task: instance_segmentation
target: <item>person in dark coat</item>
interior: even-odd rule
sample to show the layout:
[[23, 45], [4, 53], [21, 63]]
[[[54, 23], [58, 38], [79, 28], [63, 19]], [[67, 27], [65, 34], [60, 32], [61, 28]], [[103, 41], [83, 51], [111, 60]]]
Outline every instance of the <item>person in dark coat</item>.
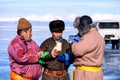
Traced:
[[41, 49], [45, 52], [41, 58], [40, 63], [43, 65], [44, 69], [42, 77], [42, 80], [70, 80], [68, 72], [68, 70], [70, 63], [69, 55], [67, 54], [70, 54], [70, 45], [67, 40], [65, 40], [62, 36], [63, 32], [65, 28], [65, 26], [64, 21], [60, 20], [54, 20], [49, 23], [49, 28], [52, 35], [53, 36], [49, 38], [44, 41], [43, 42], [40, 46]]

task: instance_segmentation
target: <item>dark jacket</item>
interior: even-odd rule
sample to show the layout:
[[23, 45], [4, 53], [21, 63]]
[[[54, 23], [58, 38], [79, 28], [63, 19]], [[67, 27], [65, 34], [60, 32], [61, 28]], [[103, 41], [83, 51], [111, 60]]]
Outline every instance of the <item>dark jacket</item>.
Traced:
[[[45, 63], [44, 68], [47, 68], [51, 70], [67, 70], [69, 66], [65, 66], [64, 63], [57, 60], [57, 56], [55, 59], [51, 54], [51, 52], [54, 47], [55, 47], [56, 43], [53, 37], [51, 37], [47, 39], [41, 44], [40, 48], [44, 51], [46, 51], [50, 52], [49, 55], [44, 58]], [[64, 39], [62, 37], [62, 49], [60, 53], [60, 54], [65, 53], [69, 51], [70, 47], [69, 43]]]

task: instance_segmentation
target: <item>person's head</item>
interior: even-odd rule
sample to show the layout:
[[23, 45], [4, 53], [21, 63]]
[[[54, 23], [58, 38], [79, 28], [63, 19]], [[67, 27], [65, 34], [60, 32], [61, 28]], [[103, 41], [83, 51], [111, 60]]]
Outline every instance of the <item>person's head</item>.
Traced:
[[30, 22], [24, 18], [20, 18], [18, 22], [17, 30], [17, 34], [23, 37], [25, 41], [30, 41], [32, 36], [32, 26]]
[[79, 25], [78, 30], [79, 30], [79, 34], [82, 36], [89, 32], [90, 28], [94, 26], [93, 25], [92, 26], [93, 22], [90, 16], [84, 15], [82, 17], [81, 15], [78, 25]]
[[51, 32], [53, 37], [57, 40], [59, 40], [62, 36], [62, 32], [63, 32], [65, 28], [65, 24], [64, 21], [60, 20], [54, 20], [50, 22], [49, 25], [50, 32]]

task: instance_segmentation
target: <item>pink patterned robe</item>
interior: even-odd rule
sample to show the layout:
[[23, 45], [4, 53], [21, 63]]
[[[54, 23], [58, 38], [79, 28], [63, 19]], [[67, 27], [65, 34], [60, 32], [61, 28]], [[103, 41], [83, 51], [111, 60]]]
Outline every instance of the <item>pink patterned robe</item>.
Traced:
[[37, 54], [38, 51], [40, 51], [40, 49], [36, 43], [34, 43], [36, 42], [32, 40], [29, 42], [24, 42], [22, 38], [22, 36], [21, 38], [18, 34], [11, 42], [8, 47], [8, 51], [9, 55], [10, 66], [11, 70], [15, 72], [23, 77], [30, 78], [36, 80], [38, 80], [41, 75], [42, 71], [42, 69], [41, 65], [37, 63], [39, 59], [38, 55]]

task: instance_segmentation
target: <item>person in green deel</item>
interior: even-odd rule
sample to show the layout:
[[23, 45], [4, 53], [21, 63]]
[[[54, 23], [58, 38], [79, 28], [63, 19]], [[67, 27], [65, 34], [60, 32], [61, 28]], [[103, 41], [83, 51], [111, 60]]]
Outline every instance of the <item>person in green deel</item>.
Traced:
[[68, 68], [72, 62], [70, 58], [70, 45], [67, 40], [65, 40], [62, 36], [63, 32], [65, 28], [65, 26], [64, 21], [60, 20], [54, 20], [49, 23], [49, 28], [52, 35], [52, 36], [44, 41], [43, 42], [40, 46], [40, 48], [45, 52], [42, 55], [40, 60], [39, 63], [43, 65], [44, 69], [42, 77], [42, 80], [70, 80], [68, 72]]

